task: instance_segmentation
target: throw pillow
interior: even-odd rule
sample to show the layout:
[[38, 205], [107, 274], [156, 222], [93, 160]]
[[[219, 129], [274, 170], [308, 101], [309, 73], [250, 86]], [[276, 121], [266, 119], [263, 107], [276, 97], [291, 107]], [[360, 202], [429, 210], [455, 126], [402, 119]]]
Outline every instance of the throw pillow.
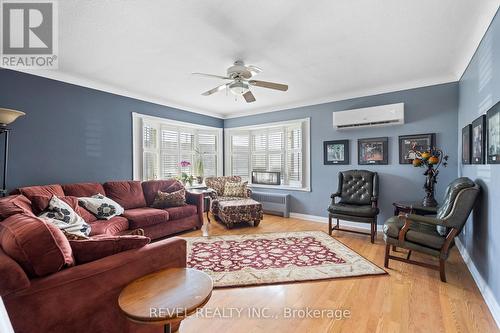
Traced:
[[86, 223], [82, 217], [77, 214], [69, 204], [54, 195], [51, 199], [47, 208], [46, 211], [39, 215], [39, 217], [57, 226], [61, 230], [67, 233], [85, 237], [89, 236], [91, 229], [90, 225]]
[[147, 237], [134, 235], [120, 236], [108, 236], [100, 235], [102, 236], [92, 238], [85, 240], [69, 240], [74, 257], [77, 264], [81, 264], [97, 260], [109, 256], [125, 251], [140, 248], [150, 243], [151, 239]]
[[30, 277], [39, 277], [49, 275], [74, 264], [70, 244], [61, 231], [53, 225], [30, 214], [17, 214], [8, 218], [0, 223], [0, 242], [2, 245], [2, 249], [6, 254], [17, 262]]
[[3, 220], [13, 215], [18, 214], [26, 213], [27, 214], [31, 214], [32, 210], [30, 201], [23, 195], [12, 195], [0, 199], [0, 220]]
[[226, 182], [224, 188], [224, 196], [227, 197], [247, 197], [247, 184], [248, 182], [239, 183], [233, 182]]
[[79, 203], [85, 208], [95, 215], [99, 219], [104, 219], [108, 220], [115, 216], [120, 215], [124, 212], [124, 208], [116, 202], [109, 198], [108, 198], [101, 194], [97, 194], [90, 197], [82, 197], [78, 198]]
[[152, 205], [153, 208], [160, 208], [160, 209], [172, 207], [177, 207], [186, 205], [185, 190], [183, 187], [182, 189], [170, 193], [158, 191], [154, 201]]
[[[58, 198], [70, 205], [73, 210], [80, 216], [84, 219], [86, 223], [91, 223], [97, 220], [97, 219], [94, 215], [84, 208], [80, 206], [78, 202], [78, 198], [71, 196], [63, 196]], [[49, 205], [52, 196], [39, 195], [41, 196], [36, 195], [31, 198], [31, 202], [34, 215], [38, 215], [45, 211]]]

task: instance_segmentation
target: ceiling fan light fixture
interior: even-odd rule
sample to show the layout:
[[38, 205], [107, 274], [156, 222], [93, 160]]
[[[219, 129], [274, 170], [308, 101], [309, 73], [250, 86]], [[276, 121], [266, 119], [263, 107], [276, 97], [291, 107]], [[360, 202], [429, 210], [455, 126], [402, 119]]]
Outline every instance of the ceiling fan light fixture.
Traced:
[[228, 86], [228, 87], [231, 92], [232, 93], [237, 96], [240, 96], [244, 94], [248, 91], [249, 91], [249, 87], [248, 84], [245, 83], [240, 81], [236, 81], [232, 83]]

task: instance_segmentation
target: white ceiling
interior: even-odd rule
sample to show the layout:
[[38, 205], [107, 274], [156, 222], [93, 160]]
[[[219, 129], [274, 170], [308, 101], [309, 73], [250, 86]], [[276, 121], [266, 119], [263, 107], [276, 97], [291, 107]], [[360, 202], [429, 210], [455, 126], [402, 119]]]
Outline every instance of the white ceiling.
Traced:
[[[181, 0], [155, 1], [123, 0], [93, 1], [59, 0], [59, 71], [34, 71], [30, 73], [201, 113], [223, 117], [229, 117], [264, 112], [458, 80], [463, 72], [499, 6], [500, 0], [320, 0], [311, 1], [271, 0], [215, 0], [205, 1]], [[264, 69], [257, 79], [289, 84], [288, 92], [273, 91], [257, 87], [252, 88], [257, 100], [252, 105], [223, 92], [205, 98], [201, 93], [222, 83], [216, 79], [192, 76], [191, 71], [224, 75], [227, 67], [238, 59]]]

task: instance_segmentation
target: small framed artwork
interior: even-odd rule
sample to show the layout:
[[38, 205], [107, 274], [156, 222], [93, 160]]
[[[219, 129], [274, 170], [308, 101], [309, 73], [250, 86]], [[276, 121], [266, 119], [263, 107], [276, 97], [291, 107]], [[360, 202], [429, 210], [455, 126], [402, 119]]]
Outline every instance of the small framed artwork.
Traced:
[[431, 133], [427, 134], [407, 135], [399, 136], [399, 164], [411, 164], [416, 157], [414, 151], [424, 151], [429, 149], [435, 146], [435, 133]]
[[471, 136], [472, 130], [472, 126], [473, 125], [469, 124], [462, 129], [462, 164], [471, 164], [471, 146], [472, 134]]
[[382, 137], [378, 138], [374, 138], [358, 139], [358, 165], [384, 165], [388, 164], [388, 137]]
[[482, 115], [476, 119], [472, 123], [472, 151], [471, 164], [484, 164], [485, 150], [486, 121], [486, 116]]
[[487, 155], [487, 162], [490, 164], [500, 164], [500, 102], [499, 102], [487, 112], [487, 140], [488, 144]]
[[349, 140], [337, 140], [333, 141], [324, 141], [324, 165], [335, 165], [339, 164], [340, 165], [349, 164]]

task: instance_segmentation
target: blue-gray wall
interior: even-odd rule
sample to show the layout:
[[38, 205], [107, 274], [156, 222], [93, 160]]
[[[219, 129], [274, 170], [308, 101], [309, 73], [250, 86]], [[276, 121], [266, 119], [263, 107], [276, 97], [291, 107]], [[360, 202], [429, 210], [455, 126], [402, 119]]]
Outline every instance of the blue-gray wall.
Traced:
[[[438, 200], [442, 197], [445, 187], [457, 174], [457, 142], [456, 138], [457, 120], [458, 83], [445, 84], [365, 97], [262, 114], [225, 120], [225, 128], [311, 117], [311, 192], [287, 191], [292, 197], [292, 212], [326, 217], [330, 194], [337, 190], [337, 175], [339, 171], [354, 168], [359, 168], [377, 171], [381, 178], [379, 206], [381, 210], [379, 217], [379, 225], [393, 214], [392, 203], [397, 200], [421, 200], [424, 195], [423, 186], [424, 180], [423, 169], [399, 164], [398, 151], [398, 135], [429, 133], [437, 133], [437, 143], [450, 157], [449, 168], [443, 168], [440, 174], [437, 189]], [[337, 131], [332, 127], [332, 112], [336, 111], [395, 103], [405, 102], [405, 124], [398, 126]], [[389, 136], [389, 165], [375, 166], [357, 166], [357, 138]], [[350, 139], [351, 165], [336, 166], [332, 165], [323, 165], [323, 140]]]
[[[482, 196], [479, 207], [475, 210], [473, 216], [466, 225], [460, 239], [470, 256], [476, 268], [496, 299], [497, 307], [500, 302], [500, 266], [497, 261], [500, 256], [500, 247], [498, 237], [500, 233], [500, 211], [498, 206], [500, 202], [500, 165], [460, 165], [459, 170], [459, 175], [466, 176], [478, 182], [482, 188]], [[500, 16], [498, 12], [459, 83], [459, 105], [458, 140], [461, 141], [461, 128], [470, 123], [476, 118], [484, 113], [500, 99]]]
[[101, 181], [132, 178], [132, 112], [168, 118], [181, 121], [218, 127], [223, 127], [223, 120], [104, 92], [18, 72], [7, 70], [0, 70], [0, 106], [24, 111], [27, 115], [18, 119], [12, 126], [8, 183], [9, 189], [34, 184], [63, 183], [85, 181]]

